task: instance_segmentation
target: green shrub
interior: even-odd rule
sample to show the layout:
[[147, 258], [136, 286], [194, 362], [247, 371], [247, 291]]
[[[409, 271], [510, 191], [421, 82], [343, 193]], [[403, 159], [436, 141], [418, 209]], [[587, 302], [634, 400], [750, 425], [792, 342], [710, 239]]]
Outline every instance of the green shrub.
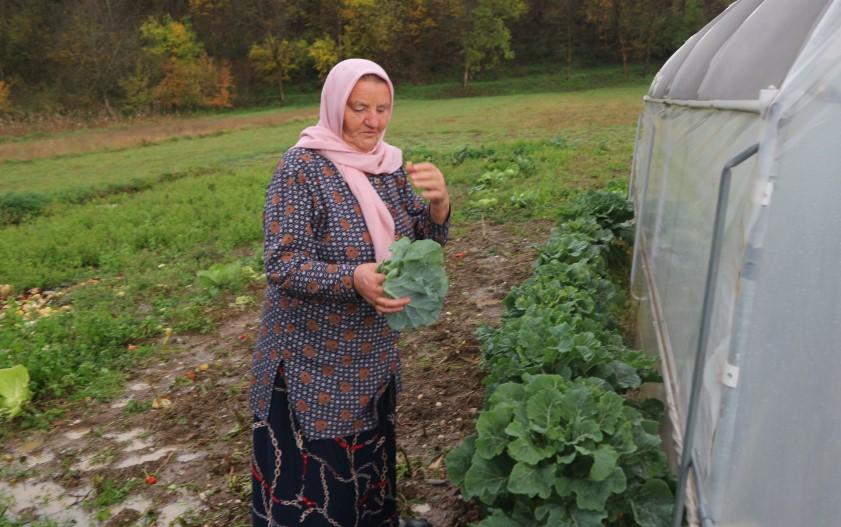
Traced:
[[45, 210], [49, 203], [49, 199], [41, 194], [33, 192], [14, 192], [0, 195], [0, 224], [4, 225], [9, 224], [19, 224], [30, 217], [40, 215]]

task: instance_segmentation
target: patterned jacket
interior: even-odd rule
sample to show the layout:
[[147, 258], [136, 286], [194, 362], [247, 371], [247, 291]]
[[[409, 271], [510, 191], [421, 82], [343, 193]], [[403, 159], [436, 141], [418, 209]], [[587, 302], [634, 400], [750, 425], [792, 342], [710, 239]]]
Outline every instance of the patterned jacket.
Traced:
[[[275, 170], [267, 191], [264, 215], [264, 259], [268, 283], [259, 336], [253, 353], [250, 403], [252, 411], [260, 420], [268, 417], [274, 378], [278, 371], [285, 377], [290, 405], [307, 438], [316, 439], [350, 435], [376, 426], [374, 409], [377, 400], [394, 376], [399, 384], [399, 357], [395, 346], [400, 334], [391, 330], [382, 317], [354, 290], [352, 276], [357, 265], [375, 260], [373, 246], [358, 203], [333, 163], [315, 151], [293, 147], [285, 153]], [[415, 192], [401, 167], [394, 173], [371, 176], [371, 182], [394, 218], [396, 238], [407, 236], [413, 239], [429, 238], [445, 244], [448, 232], [448, 222], [439, 226], [431, 221], [429, 208]]]

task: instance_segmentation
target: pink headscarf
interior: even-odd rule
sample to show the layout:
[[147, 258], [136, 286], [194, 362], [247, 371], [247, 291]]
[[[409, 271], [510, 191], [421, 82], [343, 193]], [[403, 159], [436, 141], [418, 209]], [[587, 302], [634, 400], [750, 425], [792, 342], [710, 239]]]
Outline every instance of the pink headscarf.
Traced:
[[389, 246], [394, 240], [394, 220], [385, 205], [369, 181], [366, 173], [371, 175], [395, 172], [402, 164], [402, 153], [400, 149], [384, 142], [381, 136], [376, 146], [367, 153], [360, 152], [343, 141], [342, 136], [344, 112], [348, 97], [359, 79], [365, 74], [373, 74], [383, 79], [388, 84], [393, 108], [394, 92], [393, 86], [385, 71], [374, 62], [362, 59], [347, 59], [335, 65], [328, 74], [322, 89], [319, 120], [317, 124], [303, 130], [295, 146], [316, 150], [335, 164], [360, 205], [365, 222], [373, 242], [376, 260], [381, 261], [390, 258]]

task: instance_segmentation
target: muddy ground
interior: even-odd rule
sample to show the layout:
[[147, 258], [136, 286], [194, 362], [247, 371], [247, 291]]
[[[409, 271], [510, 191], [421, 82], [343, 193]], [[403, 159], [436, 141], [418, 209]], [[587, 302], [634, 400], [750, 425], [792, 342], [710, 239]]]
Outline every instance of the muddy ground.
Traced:
[[[164, 353], [136, 369], [121, 397], [107, 403], [91, 402], [73, 407], [48, 431], [15, 434], [2, 448], [0, 466], [0, 496], [12, 497], [0, 509], [19, 519], [49, 518], [79, 526], [250, 526], [250, 414], [248, 408], [248, 372], [251, 349], [259, 322], [259, 311], [251, 309], [226, 313], [217, 331], [203, 335], [175, 335]], [[402, 335], [404, 385], [398, 404], [398, 462], [400, 502], [405, 513], [428, 518], [437, 527], [463, 527], [478, 518], [478, 508], [461, 500], [457, 489], [447, 482], [443, 456], [474, 430], [475, 417], [484, 397], [479, 347], [473, 332], [480, 324], [496, 324], [503, 310], [500, 303], [510, 289], [530, 275], [534, 253], [531, 246], [546, 239], [551, 225], [540, 223], [496, 225], [475, 222], [455, 230], [445, 252], [451, 287], [439, 322], [432, 326]], [[155, 483], [144, 480], [152, 474]]]

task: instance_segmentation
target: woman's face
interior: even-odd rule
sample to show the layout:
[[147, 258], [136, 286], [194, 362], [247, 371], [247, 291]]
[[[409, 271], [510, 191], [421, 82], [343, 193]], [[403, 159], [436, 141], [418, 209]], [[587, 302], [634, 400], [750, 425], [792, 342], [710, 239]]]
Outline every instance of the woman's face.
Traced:
[[381, 80], [367, 79], [361, 79], [355, 85], [348, 98], [344, 113], [342, 139], [359, 151], [368, 152], [374, 148], [380, 139], [389, 122], [392, 110], [390, 92], [387, 84]]

